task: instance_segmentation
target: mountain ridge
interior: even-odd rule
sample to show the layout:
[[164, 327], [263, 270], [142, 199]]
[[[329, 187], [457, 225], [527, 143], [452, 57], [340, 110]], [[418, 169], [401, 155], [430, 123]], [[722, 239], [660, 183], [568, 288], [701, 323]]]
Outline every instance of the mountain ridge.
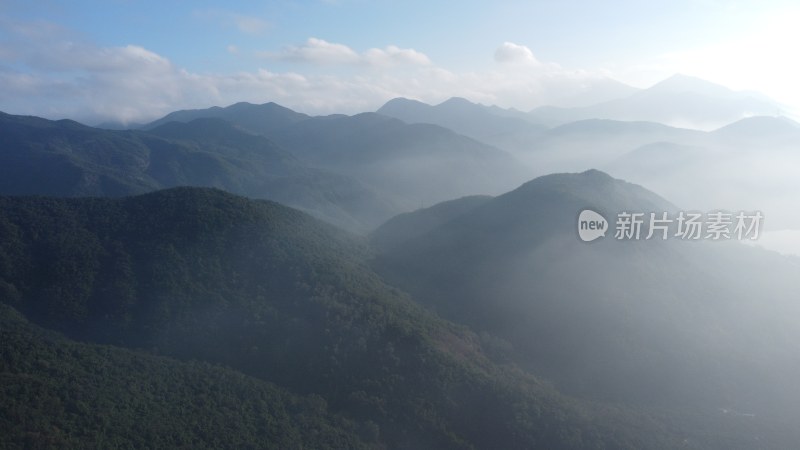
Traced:
[[225, 107], [215, 106], [203, 109], [183, 110], [172, 112], [161, 118], [147, 124], [143, 127], [145, 130], [154, 128], [172, 121], [187, 122], [194, 119], [211, 117], [223, 119], [241, 126], [247, 131], [257, 134], [264, 134], [284, 126], [304, 120], [311, 117], [305, 114], [299, 113], [273, 102], [264, 103], [259, 105], [246, 102], [240, 102]]
[[611, 100], [580, 108], [563, 108], [548, 106], [537, 108], [529, 112], [531, 120], [552, 126], [584, 119], [609, 119], [629, 121], [634, 120], [656, 122], [672, 126], [706, 130], [715, 129], [751, 115], [769, 115], [781, 109], [775, 102], [762, 96], [756, 97], [750, 93], [734, 91], [723, 86], [693, 77], [676, 74], [648, 88], [636, 92], [629, 96]]
[[[794, 292], [800, 268], [796, 261], [734, 243], [682, 242], [678, 239], [648, 239], [646, 222], [639, 240], [618, 240], [612, 232], [619, 212], [668, 214], [674, 219], [677, 207], [638, 185], [617, 180], [600, 171], [592, 170], [577, 174], [555, 174], [537, 178], [508, 193], [493, 198], [419, 235], [404, 230], [410, 238], [381, 249], [373, 264], [378, 273], [448, 319], [497, 336], [509, 342], [517, 363], [551, 380], [571, 394], [640, 405], [655, 405], [696, 411], [728, 402], [775, 421], [799, 413], [786, 397], [791, 373], [800, 373], [800, 366], [782, 357], [765, 357], [765, 352], [776, 355], [794, 351], [796, 345], [784, 336], [800, 335], [798, 327], [785, 320], [797, 310], [787, 293]], [[604, 215], [610, 230], [598, 242], [584, 243], [577, 238], [577, 214], [587, 208]], [[373, 236], [389, 231], [379, 229]]]
[[[427, 312], [401, 292], [386, 285], [365, 264], [369, 251], [363, 242], [301, 212], [265, 200], [255, 201], [207, 188], [176, 188], [122, 199], [68, 199], [0, 197], [0, 286], [3, 302], [19, 308], [33, 322], [88, 342], [134, 348], [172, 358], [212, 363], [276, 385], [309, 400], [313, 412], [315, 395], [325, 401], [308, 420], [324, 420], [326, 411], [365, 426], [356, 435], [381, 448], [489, 448], [499, 444], [511, 449], [545, 445], [551, 448], [636, 447], [639, 441], [666, 448], [679, 441], [678, 435], [647, 424], [650, 416], [621, 409], [597, 407], [565, 398], [543, 382], [510, 366], [496, 364], [482, 351], [485, 339]], [[643, 435], [635, 431], [641, 426], [653, 431]]]

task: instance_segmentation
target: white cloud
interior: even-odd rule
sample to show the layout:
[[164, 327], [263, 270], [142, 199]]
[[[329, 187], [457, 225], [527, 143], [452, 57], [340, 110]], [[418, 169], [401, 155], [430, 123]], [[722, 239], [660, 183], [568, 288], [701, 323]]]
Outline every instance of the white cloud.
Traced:
[[362, 56], [362, 60], [370, 65], [377, 66], [410, 65], [427, 65], [431, 64], [430, 59], [424, 54], [413, 49], [402, 49], [396, 46], [391, 45], [383, 49], [374, 48], [366, 51]]
[[283, 51], [277, 54], [273, 54], [265, 53], [264, 56], [295, 62], [302, 62], [314, 64], [348, 64], [357, 63], [360, 59], [359, 55], [353, 50], [347, 46], [342, 44], [331, 43], [321, 39], [310, 37], [306, 43], [300, 46], [292, 46], [288, 47]]
[[328, 42], [322, 39], [311, 37], [301, 46], [291, 46], [278, 53], [262, 52], [260, 56], [271, 59], [322, 65], [360, 65], [378, 67], [387, 67], [405, 65], [426, 65], [431, 64], [430, 59], [424, 54], [413, 49], [403, 49], [393, 45], [388, 46], [384, 49], [372, 48], [360, 54], [346, 45]]
[[530, 49], [526, 46], [508, 42], [504, 42], [501, 46], [496, 49], [494, 56], [494, 61], [501, 63], [536, 65], [540, 64]]
[[31, 24], [13, 23], [7, 28], [13, 31], [8, 34], [7, 44], [15, 49], [14, 55], [0, 54], [0, 103], [7, 112], [43, 115], [50, 117], [93, 118], [113, 118], [123, 120], [135, 120], [182, 101], [181, 71], [165, 58], [140, 46], [100, 47], [85, 41], [73, 33], [55, 26], [32, 27]]
[[10, 38], [3, 45], [4, 51], [0, 51], [0, 63], [5, 62], [10, 63], [21, 62], [34, 69], [52, 72], [65, 72], [77, 70], [83, 70], [95, 73], [111, 73], [118, 72], [135, 74], [141, 71], [166, 71], [171, 70], [170, 62], [165, 58], [140, 46], [130, 45], [119, 47], [99, 47], [85, 41], [78, 35], [53, 25], [38, 22], [34, 24], [0, 22], [0, 26], [8, 26]]
[[[453, 96], [461, 96], [477, 102], [524, 109], [558, 101], [558, 95], [571, 92], [600, 75], [592, 72], [569, 72], [552, 63], [540, 63], [533, 67], [527, 65], [501, 64], [494, 70], [479, 72], [458, 72], [434, 65], [426, 55], [415, 50], [390, 46], [370, 49], [359, 53], [347, 46], [313, 38], [301, 46], [291, 47], [276, 55], [270, 55], [270, 61], [288, 59], [316, 64], [301, 73], [264, 68], [233, 73], [200, 74], [182, 69], [165, 57], [140, 46], [102, 47], [82, 40], [65, 30], [54, 28], [21, 27], [15, 38], [8, 41], [9, 51], [0, 51], [0, 105], [8, 113], [40, 115], [50, 118], [68, 117], [92, 123], [110, 119], [124, 121], [148, 121], [178, 109], [228, 105], [240, 101], [259, 103], [274, 101], [296, 110], [313, 114], [354, 113], [376, 109], [389, 99], [401, 96], [436, 104]], [[326, 64], [345, 64], [355, 70], [328, 73]], [[236, 47], [228, 47], [226, 51], [235, 52]]]

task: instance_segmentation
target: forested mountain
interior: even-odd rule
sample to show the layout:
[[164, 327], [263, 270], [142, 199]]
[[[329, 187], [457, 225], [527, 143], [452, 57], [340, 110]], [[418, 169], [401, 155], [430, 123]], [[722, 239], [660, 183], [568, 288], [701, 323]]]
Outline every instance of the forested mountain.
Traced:
[[[409, 113], [408, 122], [377, 113], [310, 117], [272, 103], [176, 112], [139, 130], [108, 131], [71, 122], [0, 114], [0, 199], [0, 284], [3, 390], [0, 421], [11, 429], [0, 446], [80, 447], [161, 445], [201, 447], [426, 448], [789, 448], [800, 439], [792, 425], [800, 415], [800, 399], [790, 387], [800, 372], [800, 329], [792, 320], [800, 311], [790, 295], [800, 289], [800, 261], [732, 242], [617, 241], [612, 234], [589, 244], [578, 241], [575, 230], [578, 211], [591, 207], [613, 223], [618, 212], [674, 212], [682, 208], [763, 210], [772, 223], [792, 223], [793, 177], [800, 126], [786, 118], [750, 117], [708, 133], [649, 122], [588, 119], [545, 129], [527, 124], [517, 113], [455, 99], [434, 107], [395, 100], [386, 106]], [[520, 185], [531, 173], [597, 165], [666, 194], [670, 200], [597, 171], [543, 176]], [[679, 79], [652, 91], [665, 97], [691, 82]], [[238, 438], [223, 442], [210, 436], [231, 432]], [[447, 123], [471, 137], [440, 126]]]
[[213, 107], [205, 109], [175, 111], [162, 118], [143, 126], [142, 129], [152, 129], [173, 122], [190, 122], [196, 119], [205, 118], [218, 118], [234, 124], [251, 133], [265, 135], [272, 131], [300, 122], [309, 118], [306, 114], [299, 113], [272, 102], [260, 105], [243, 102], [225, 107]]
[[507, 112], [499, 111], [482, 105], [476, 104], [462, 98], [452, 98], [437, 105], [430, 105], [417, 101], [401, 98], [396, 98], [388, 102], [375, 112], [402, 120], [407, 123], [426, 123], [438, 125], [452, 130], [460, 134], [480, 140], [489, 142], [494, 138], [501, 136], [521, 134], [532, 135], [547, 128], [523, 119], [524, 115], [519, 114], [523, 117], [514, 117]]
[[439, 227], [490, 200], [492, 196], [469, 196], [440, 203], [428, 208], [423, 208], [396, 216], [383, 224], [372, 233], [370, 238], [373, 245], [380, 250], [385, 250], [402, 245]]
[[[758, 93], [738, 92], [699, 79], [677, 75], [644, 90], [595, 106], [563, 109], [543, 107], [527, 116], [519, 112], [475, 104], [463, 99], [453, 99], [435, 106], [405, 99], [393, 99], [378, 111], [411, 123], [426, 122], [449, 126], [490, 145], [507, 151], [529, 168], [527, 178], [558, 172], [578, 172], [598, 167], [619, 178], [645, 185], [688, 209], [739, 208], [762, 211], [770, 217], [768, 230], [797, 229], [800, 223], [800, 214], [794, 206], [793, 192], [800, 188], [791, 169], [799, 164], [795, 149], [800, 143], [800, 126], [788, 117], [781, 116], [781, 107]], [[550, 123], [551, 129], [523, 124], [527, 122]], [[557, 120], [548, 120], [558, 116], [557, 111], [572, 112]], [[700, 123], [704, 129], [719, 128], [708, 131], [696, 130]]]
[[173, 186], [200, 186], [215, 187], [251, 197], [273, 199], [305, 210], [333, 223], [356, 230], [366, 229], [397, 211], [397, 207], [378, 195], [369, 187], [350, 177], [310, 167], [300, 162], [288, 152], [262, 136], [253, 135], [222, 120], [199, 119], [187, 124], [171, 123], [152, 130], [148, 133], [137, 131], [113, 131], [87, 127], [71, 121], [53, 121], [32, 117], [16, 116], [0, 113], [0, 193], [21, 195], [86, 196], [120, 196], [141, 193]]
[[800, 143], [800, 67], [792, 50], [800, 40], [800, 10], [789, 1], [577, 2], [415, 2], [331, 0], [220, 3], [179, 1], [47, 2], [0, 0], [0, 450], [120, 449], [429, 450], [788, 450], [800, 448]]
[[229, 107], [176, 112], [147, 126], [147, 131], [116, 131], [87, 127], [71, 121], [56, 121], [4, 114], [0, 118], [0, 193], [17, 195], [34, 194], [64, 196], [121, 196], [178, 186], [216, 187], [245, 196], [275, 200], [304, 210], [334, 224], [359, 232], [366, 232], [396, 214], [460, 196], [506, 191], [530, 176], [530, 170], [506, 152], [435, 125], [410, 124], [373, 113], [348, 116], [309, 117], [271, 103], [263, 105], [240, 103]]
[[403, 206], [405, 211], [418, 207], [421, 203], [427, 205], [467, 195], [500, 193], [522, 182], [529, 176], [530, 170], [506, 152], [438, 126], [429, 124], [407, 124], [399, 120], [372, 113], [365, 113], [352, 116], [337, 115], [313, 118], [272, 133], [271, 138], [303, 160], [313, 165], [352, 176], [377, 188], [389, 198]]
[[[246, 200], [217, 190], [181, 188], [121, 199], [0, 198], [0, 299], [36, 324], [85, 343], [74, 343], [25, 323], [12, 308], [4, 307], [3, 389], [21, 403], [4, 403], [2, 422], [12, 427], [4, 442], [62, 443], [95, 446], [108, 442], [130, 445], [152, 438], [167, 445], [228, 446], [226, 442], [211, 440], [189, 424], [210, 424], [211, 429], [246, 429], [244, 435], [230, 438], [270, 443], [275, 448], [298, 445], [340, 448], [364, 442], [373, 447], [406, 448], [642, 448], [672, 448], [684, 437], [684, 431], [656, 421], [658, 415], [576, 401], [561, 395], [547, 384], [510, 365], [497, 365], [483, 348], [497, 346], [494, 340], [437, 318], [379, 279], [364, 263], [370, 252], [364, 243], [302, 213], [271, 202]], [[214, 408], [231, 408], [233, 401], [239, 409], [229, 420], [258, 411], [274, 420], [260, 428], [249, 417], [234, 425]], [[110, 417], [122, 420], [99, 430], [90, 414], [100, 414], [104, 406], [120, 408]], [[297, 436], [291, 428], [277, 430], [286, 419], [314, 436]], [[168, 415], [176, 434], [164, 432], [158, 414]], [[140, 422], [145, 406], [161, 412]], [[170, 390], [161, 400], [148, 394], [151, 390]], [[24, 401], [33, 397], [49, 403], [26, 405]], [[119, 382], [105, 378], [124, 370]], [[243, 395], [254, 396], [244, 402], [231, 399]], [[207, 412], [197, 411], [200, 404], [212, 409]]]
[[[261, 105], [241, 103], [227, 107], [175, 112], [146, 126], [149, 130], [170, 121], [184, 122], [201, 117], [222, 118], [245, 130], [265, 136], [287, 150], [307, 165], [352, 177], [371, 187], [388, 203], [396, 206], [394, 214], [411, 210], [422, 204], [427, 205], [467, 195], [500, 193], [512, 188], [530, 177], [532, 170], [504, 151], [458, 133], [471, 129], [476, 130], [476, 119], [453, 130], [442, 127], [439, 122], [428, 123], [424, 120], [410, 120], [406, 122], [375, 113], [365, 113], [349, 116], [340, 114], [309, 117], [271, 103]], [[485, 113], [504, 123], [510, 122], [515, 127], [541, 129], [524, 121]], [[380, 221], [368, 221], [373, 227], [392, 216], [383, 214]], [[460, 110], [463, 102], [446, 108], [454, 112]], [[482, 112], [484, 107], [473, 105]]]
[[[791, 293], [800, 290], [800, 261], [733, 242], [689, 242], [655, 239], [634, 241], [614, 239], [613, 230], [597, 242], [583, 243], [577, 237], [577, 214], [586, 207], [604, 214], [613, 229], [618, 212], [675, 212], [678, 208], [640, 187], [616, 180], [596, 170], [579, 174], [560, 174], [540, 177], [511, 192], [477, 204], [436, 227], [418, 233], [389, 224], [373, 234], [382, 251], [373, 263], [381, 275], [445, 317], [509, 341], [514, 361], [576, 396], [645, 406], [666, 408], [701, 414], [709, 423], [731, 410], [749, 417], [775, 440], [760, 445], [781, 447], [780, 439], [767, 430], [800, 416], [792, 380], [800, 374], [799, 346], [800, 328], [793, 319], [800, 311]], [[403, 219], [411, 227], [429, 211], [421, 210]], [[379, 245], [388, 240], [392, 246]]]
[[76, 342], [31, 324], [8, 304], [0, 304], [0, 375], [3, 381], [0, 387], [0, 426], [3, 430], [0, 445], [4, 448], [292, 448], [369, 448], [375, 446], [364, 433], [369, 427], [328, 413], [325, 401], [317, 396], [300, 397], [274, 385], [232, 370], [197, 361], [182, 361], [117, 347]]

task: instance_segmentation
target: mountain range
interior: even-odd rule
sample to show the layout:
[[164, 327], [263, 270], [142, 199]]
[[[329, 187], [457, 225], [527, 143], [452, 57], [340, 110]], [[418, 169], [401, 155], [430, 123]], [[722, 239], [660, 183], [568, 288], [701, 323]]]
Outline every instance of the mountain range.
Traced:
[[[793, 206], [792, 190], [800, 188], [791, 170], [798, 162], [793, 150], [798, 144], [797, 123], [784, 116], [771, 116], [782, 108], [761, 94], [735, 91], [695, 78], [677, 75], [647, 89], [621, 92], [619, 98], [584, 108], [586, 113], [566, 118], [569, 122], [547, 128], [563, 120], [537, 120], [536, 114], [476, 104], [457, 97], [434, 106], [407, 99], [393, 99], [375, 113], [311, 117], [270, 102], [262, 105], [240, 103], [226, 107], [177, 111], [138, 130], [116, 131], [82, 128], [76, 123], [3, 115], [6, 145], [2, 192], [65, 195], [122, 195], [181, 185], [213, 186], [252, 197], [273, 199], [301, 209], [359, 234], [371, 230], [395, 214], [467, 195], [498, 195], [538, 175], [600, 168], [618, 177], [647, 185], [687, 209], [759, 209], [769, 216], [768, 229], [800, 229], [800, 214]], [[726, 124], [713, 132], [673, 127], [664, 115], [671, 109], [662, 102], [673, 102], [678, 109], [700, 104], [706, 106], [668, 113], [688, 124], [695, 114], [700, 122]], [[224, 146], [212, 145], [194, 131], [169, 124], [201, 120], [193, 126], [203, 128], [211, 118], [226, 122], [208, 128], [226, 136]], [[116, 148], [114, 158], [80, 156], [94, 149]], [[615, 103], [631, 117], [606, 114], [604, 104]], [[263, 156], [251, 146], [282, 154], [280, 162]], [[153, 167], [144, 167], [142, 154], [154, 154]], [[61, 144], [73, 141], [74, 154], [65, 150]], [[27, 146], [38, 150], [7, 156]], [[735, 119], [759, 112], [765, 115]], [[151, 146], [169, 150], [153, 152]], [[175, 127], [165, 135], [164, 126]], [[18, 127], [30, 127], [22, 135]], [[263, 138], [257, 145], [253, 135]]]
[[634, 182], [646, 184], [687, 209], [711, 210], [716, 209], [762, 211], [769, 219], [769, 229], [800, 229], [800, 214], [794, 206], [796, 192], [800, 187], [794, 169], [800, 162], [796, 152], [800, 139], [800, 124], [785, 117], [749, 117], [708, 133], [675, 135], [659, 141], [655, 140], [637, 147], [627, 147], [629, 151], [598, 165], [614, 175]]
[[[11, 425], [3, 444], [102, 446], [102, 442], [130, 445], [135, 442], [229, 447], [234, 442], [278, 448], [284, 446], [426, 448], [532, 448], [636, 448], [642, 443], [654, 448], [671, 448], [680, 440], [682, 431], [661, 429], [651, 423], [658, 415], [571, 399], [514, 366], [495, 362], [484, 348], [492, 346], [492, 339], [438, 318], [383, 281], [366, 266], [370, 250], [360, 241], [303, 213], [271, 202], [247, 200], [218, 190], [179, 188], [122, 199], [15, 197], [0, 197], [0, 290], [3, 301], [3, 390], [15, 403], [3, 402], [1, 421]], [[207, 436], [215, 430], [225, 430], [222, 436]]]
[[[0, 128], [3, 132], [3, 151], [0, 155], [0, 192], [11, 194], [67, 195], [124, 195], [183, 185], [216, 187], [252, 197], [273, 199], [306, 210], [328, 221], [355, 231], [366, 231], [395, 214], [422, 204], [430, 204], [457, 196], [485, 192], [499, 192], [525, 177], [526, 170], [507, 153], [440, 127], [408, 124], [374, 114], [311, 118], [274, 105], [237, 105], [209, 110], [231, 120], [250, 116], [239, 111], [259, 111], [255, 119], [232, 122], [196, 111], [175, 116], [193, 118], [189, 123], [170, 121], [148, 127], [148, 131], [128, 130], [120, 131], [92, 128], [70, 121], [56, 121], [4, 114], [0, 118]], [[255, 133], [270, 130], [270, 138]]]
[[464, 99], [451, 99], [435, 107], [407, 99], [392, 99], [377, 111], [410, 122], [433, 123], [459, 131], [490, 145], [507, 151], [529, 168], [532, 176], [599, 168], [621, 178], [643, 184], [663, 194], [687, 209], [736, 209], [761, 210], [770, 215], [769, 229], [800, 229], [800, 216], [793, 204], [792, 191], [800, 188], [791, 169], [799, 163], [793, 150], [800, 144], [797, 122], [782, 114], [784, 107], [758, 93], [733, 91], [722, 86], [684, 75], [676, 75], [647, 89], [633, 91], [614, 99], [588, 106], [569, 108], [546, 106], [527, 113], [472, 103]]
[[177, 186], [206, 186], [223, 188], [233, 192], [258, 198], [271, 198], [310, 211], [334, 223], [353, 228], [364, 227], [358, 211], [369, 211], [382, 217], [393, 212], [392, 206], [384, 203], [370, 188], [351, 178], [306, 166], [289, 153], [265, 138], [247, 133], [222, 120], [201, 119], [186, 125], [168, 124], [145, 133], [138, 131], [112, 131], [87, 127], [71, 121], [50, 121], [38, 118], [0, 114], [3, 150], [0, 155], [0, 193], [20, 195], [87, 196], [122, 196]]
[[433, 106], [417, 101], [403, 98], [396, 98], [388, 102], [375, 112], [402, 120], [408, 123], [427, 123], [439, 125], [475, 139], [483, 140], [509, 134], [527, 133], [532, 134], [546, 130], [545, 126], [535, 124], [522, 118], [522, 113], [516, 117], [510, 114], [505, 114], [462, 98], [452, 98], [440, 104]]
[[[366, 184], [395, 206], [393, 213], [405, 212], [422, 204], [431, 204], [469, 194], [500, 193], [531, 177], [531, 170], [507, 152], [436, 123], [420, 123], [391, 119], [382, 114], [364, 113], [352, 116], [338, 115], [312, 117], [297, 113], [273, 103], [258, 105], [240, 103], [224, 108], [211, 108], [203, 110], [178, 111], [147, 125], [144, 129], [152, 129], [171, 121], [184, 122], [202, 117], [223, 119], [243, 130], [266, 137], [291, 153], [304, 163], [312, 167], [354, 178]], [[392, 216], [384, 213], [379, 216], [380, 220], [369, 218], [363, 221], [371, 228]], [[454, 112], [461, 103], [450, 109]]]
[[[763, 448], [783, 448], [798, 438], [791, 423], [798, 403], [790, 387], [797, 372], [795, 305], [786, 294], [796, 289], [799, 262], [767, 252], [721, 243], [616, 242], [580, 243], [573, 233], [576, 210], [590, 205], [609, 217], [618, 210], [672, 210], [675, 206], [645, 189], [592, 172], [543, 176], [499, 197], [469, 197], [397, 217], [373, 233], [374, 246], [296, 210], [272, 202], [247, 200], [214, 189], [178, 188], [135, 197], [66, 199], [27, 197], [0, 197], [0, 296], [3, 300], [5, 390], [16, 399], [33, 388], [31, 377], [50, 381], [48, 367], [61, 370], [60, 382], [45, 381], [31, 396], [52, 402], [5, 404], [2, 420], [14, 426], [6, 442], [95, 444], [99, 442], [210, 442], [189, 423], [208, 423], [211, 429], [228, 429], [239, 416], [210, 415], [197, 409], [196, 393], [211, 392], [202, 404], [225, 409], [244, 393], [261, 392], [241, 414], [271, 415], [272, 432], [241, 422], [240, 442], [336, 447], [491, 448], [643, 448], [719, 448], [755, 441]], [[143, 407], [169, 415], [170, 433], [147, 421], [143, 435], [130, 435]], [[117, 425], [111, 429], [86, 414], [101, 404], [118, 405], [122, 398], [131, 405], [116, 410]], [[168, 399], [137, 394], [130, 383], [170, 392]], [[108, 380], [118, 365], [137, 374]], [[296, 432], [309, 426], [322, 432], [307, 437]], [[176, 383], [187, 376], [193, 381], [178, 390]], [[18, 423], [38, 423], [33, 434]]]
[[[113, 130], [0, 112], [0, 304], [1, 448], [181, 447], [204, 448], [693, 448], [795, 448], [800, 400], [792, 386], [800, 371], [800, 329], [795, 322], [800, 260], [729, 240], [683, 241], [669, 227], [670, 239], [617, 239], [613, 231], [621, 214], [732, 211], [762, 212], [767, 230], [800, 225], [795, 196], [800, 124], [785, 117], [742, 115], [773, 102], [756, 94], [737, 92], [679, 75], [643, 91], [612, 84], [602, 89], [602, 103], [590, 105], [591, 90], [576, 92], [575, 107], [524, 112], [454, 98], [434, 106], [407, 99], [393, 99], [376, 112], [309, 116], [272, 103], [177, 111], [137, 129]], [[579, 212], [588, 208], [607, 219], [605, 237], [583, 243], [577, 233]], [[710, 131], [675, 127], [676, 119], [725, 124]]]
[[433, 106], [412, 99], [396, 98], [383, 105], [376, 112], [410, 122], [434, 123], [480, 140], [525, 133], [533, 136], [535, 131], [588, 119], [601, 119], [621, 121], [655, 122], [673, 127], [697, 129], [708, 131], [721, 127], [746, 117], [759, 116], [776, 116], [786, 112], [785, 107], [761, 94], [747, 91], [737, 91], [694, 77], [676, 74], [646, 89], [614, 89], [614, 96], [597, 95], [604, 100], [591, 103], [559, 106], [544, 105], [527, 112], [474, 103], [462, 98], [452, 98], [440, 104]]
[[677, 74], [650, 87], [627, 96], [584, 107], [564, 108], [548, 106], [537, 108], [529, 113], [534, 121], [552, 126], [584, 119], [606, 119], [630, 121], [646, 121], [657, 122], [672, 126], [709, 130], [717, 128], [746, 117], [764, 115], [773, 116], [785, 109], [775, 102], [757, 93], [734, 91], [698, 78]]

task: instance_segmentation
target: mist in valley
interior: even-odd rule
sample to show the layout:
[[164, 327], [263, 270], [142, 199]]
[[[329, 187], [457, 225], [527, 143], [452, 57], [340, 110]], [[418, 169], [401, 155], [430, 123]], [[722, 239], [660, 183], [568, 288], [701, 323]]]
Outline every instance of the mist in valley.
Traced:
[[[779, 449], [799, 447], [800, 307], [800, 128], [793, 68], [776, 56], [796, 39], [794, 8], [672, 4], [658, 22], [632, 6], [613, 5], [613, 17], [593, 6], [522, 4], [511, 7], [367, 4], [343, 1], [274, 6], [251, 13], [174, 6], [152, 20], [153, 38], [131, 32], [143, 5], [98, 6], [116, 27], [99, 26], [85, 5], [63, 16], [14, 3], [0, 6], [0, 335], [0, 419], [2, 448], [366, 448], [385, 449], [604, 448]], [[471, 25], [469, 34], [448, 27], [466, 54], [441, 41], [429, 16]], [[674, 35], [677, 22], [714, 35]], [[197, 44], [166, 44], [181, 31]], [[397, 15], [404, 28], [371, 19]]]

